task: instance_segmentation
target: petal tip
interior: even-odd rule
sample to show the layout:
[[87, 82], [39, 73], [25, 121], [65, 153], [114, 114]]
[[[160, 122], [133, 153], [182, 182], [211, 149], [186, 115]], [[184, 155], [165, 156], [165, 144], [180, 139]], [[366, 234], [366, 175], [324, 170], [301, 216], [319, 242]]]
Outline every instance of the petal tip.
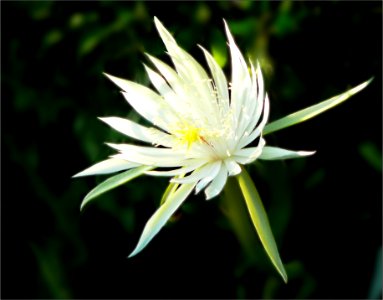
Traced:
[[90, 168], [90, 167], [86, 169], [80, 172], [79, 172], [72, 176], [70, 177], [73, 178], [83, 177], [85, 176], [94, 175], [93, 173], [88, 171]]
[[105, 72], [101, 73], [109, 79], [109, 80], [114, 81], [114, 77], [115, 79], [116, 77]]
[[110, 117], [96, 117], [103, 122], [107, 123], [107, 122]]
[[135, 250], [127, 256], [128, 259], [134, 257], [137, 253], [138, 255], [138, 251]]
[[70, 177], [72, 178], [77, 178], [82, 176], [81, 173], [83, 172], [79, 172], [74, 175]]
[[313, 155], [317, 152], [315, 151], [299, 151], [299, 155], [302, 156], [308, 156]]

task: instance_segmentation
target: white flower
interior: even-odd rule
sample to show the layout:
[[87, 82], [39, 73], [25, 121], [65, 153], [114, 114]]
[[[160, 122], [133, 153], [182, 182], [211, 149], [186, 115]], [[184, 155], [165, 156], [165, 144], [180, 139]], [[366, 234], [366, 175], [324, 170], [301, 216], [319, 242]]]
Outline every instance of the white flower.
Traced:
[[[194, 189], [197, 193], [203, 189], [207, 199], [217, 196], [223, 188], [228, 177], [241, 173], [241, 165], [252, 163], [256, 159], [274, 159], [305, 156], [314, 153], [301, 151], [297, 152], [266, 146], [261, 134], [269, 115], [269, 99], [264, 90], [264, 84], [259, 63], [255, 69], [252, 63], [248, 66], [234, 41], [229, 29], [225, 23], [232, 61], [232, 81], [229, 85], [223, 72], [211, 55], [202, 48], [212, 75], [212, 80], [199, 63], [180, 47], [156, 17], [155, 24], [173, 62], [175, 70], [163, 62], [153, 57], [148, 57], [158, 70], [158, 73], [145, 66], [148, 75], [157, 92], [136, 83], [108, 75], [111, 80], [123, 90], [123, 94], [130, 105], [143, 117], [152, 123], [155, 127], [147, 128], [129, 120], [116, 117], [99, 118], [116, 130], [130, 137], [154, 145], [152, 146], [139, 146], [127, 144], [107, 144], [120, 152], [110, 158], [75, 175], [80, 176], [110, 173], [143, 165], [171, 169], [147, 171], [147, 175], [172, 177], [171, 182], [189, 185], [188, 194]], [[256, 140], [255, 146], [250, 144]]]
[[[267, 146], [262, 134], [269, 116], [269, 100], [264, 88], [262, 73], [258, 63], [256, 69], [250, 61], [248, 65], [234, 41], [226, 22], [225, 28], [231, 55], [231, 83], [228, 82], [222, 70], [209, 52], [202, 48], [211, 76], [207, 74], [201, 65], [178, 45], [174, 39], [156, 17], [155, 24], [176, 69], [149, 55], [148, 56], [157, 71], [145, 66], [151, 82], [158, 92], [136, 83], [109, 75], [106, 76], [123, 90], [123, 95], [131, 106], [154, 126], [149, 128], [129, 120], [117, 117], [99, 118], [116, 130], [132, 138], [148, 144], [144, 146], [128, 144], [107, 144], [119, 152], [110, 158], [95, 165], [75, 175], [80, 176], [111, 173], [131, 169], [131, 172], [113, 177], [101, 184], [88, 194], [83, 203], [112, 188], [144, 173], [153, 176], [170, 176], [171, 184], [165, 194], [165, 201], [147, 223], [139, 242], [131, 256], [141, 251], [163, 226], [169, 218], [193, 190], [197, 193], [203, 190], [208, 200], [220, 194], [229, 176], [237, 176], [253, 222], [272, 261], [286, 281], [287, 279], [263, 208], [257, 201], [255, 207], [251, 201], [258, 194], [247, 176], [239, 173], [246, 171], [240, 166], [252, 163], [258, 159], [273, 160], [306, 156], [315, 153], [304, 151], [292, 151], [275, 147]], [[264, 133], [269, 133], [305, 120], [343, 101], [365, 87], [370, 82], [366, 82], [347, 92], [270, 124]]]

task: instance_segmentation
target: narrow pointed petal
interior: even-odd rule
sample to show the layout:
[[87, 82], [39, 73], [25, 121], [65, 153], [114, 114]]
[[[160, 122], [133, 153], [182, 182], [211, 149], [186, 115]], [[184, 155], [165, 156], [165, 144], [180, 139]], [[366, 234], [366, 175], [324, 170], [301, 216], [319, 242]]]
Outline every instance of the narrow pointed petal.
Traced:
[[218, 174], [217, 175], [210, 184], [205, 190], [206, 200], [209, 200], [216, 196], [220, 194], [220, 193], [224, 187], [227, 180], [228, 174], [227, 170], [222, 164]]
[[170, 183], [166, 189], [162, 197], [160, 202], [160, 206], [164, 203], [170, 198], [173, 193], [175, 193], [179, 186], [179, 184], [174, 183]]
[[159, 208], [149, 220], [146, 224], [142, 234], [136, 247], [133, 251], [128, 257], [131, 257], [137, 254], [147, 245], [166, 223], [168, 220], [184, 201], [194, 188], [195, 184], [183, 184], [173, 193], [170, 196]]
[[100, 162], [95, 164], [92, 166], [78, 173], [71, 177], [77, 177], [95, 175], [104, 174], [108, 174], [128, 169], [139, 166], [138, 164], [124, 160], [120, 159], [112, 158]]
[[178, 74], [182, 79], [190, 87], [189, 91], [195, 99], [196, 102], [200, 102], [205, 108], [205, 110], [210, 111], [214, 109], [213, 104], [214, 97], [213, 96], [213, 91], [210, 80], [205, 71], [202, 67], [193, 57], [180, 47], [178, 45], [172, 36], [157, 18], [155, 18], [155, 25], [164, 43], [176, 69]]
[[145, 147], [133, 145], [125, 144], [117, 144], [107, 143], [107, 145], [122, 152], [111, 157], [128, 160], [143, 165], [149, 165], [161, 167], [174, 167], [183, 166], [186, 160], [188, 160], [183, 153], [177, 153], [174, 149], [163, 148]]
[[140, 146], [128, 144], [122, 144], [106, 143], [108, 146], [113, 148], [124, 153], [129, 153], [133, 152], [148, 155], [154, 157], [170, 157], [168, 158], [177, 157], [185, 157], [184, 153], [181, 151], [177, 151], [171, 148], [160, 148], [154, 147]]
[[[251, 92], [251, 98], [254, 97], [254, 99], [250, 99], [253, 101], [248, 101], [251, 119], [248, 123], [245, 131], [252, 132], [254, 128], [258, 123], [263, 112], [265, 118], [265, 109], [269, 110], [269, 106], [267, 107], [269, 101], [268, 96], [265, 92], [264, 86], [264, 82], [261, 69], [259, 62], [257, 62], [257, 70], [255, 72], [253, 64], [251, 64], [252, 76], [252, 88], [257, 90]], [[265, 125], [268, 118], [268, 111], [267, 111], [266, 115], [266, 120], [263, 125]]]
[[263, 149], [262, 153], [259, 157], [259, 159], [270, 160], [289, 159], [294, 158], [298, 158], [306, 156], [312, 155], [317, 151], [293, 151], [276, 147], [266, 146]]
[[196, 186], [195, 193], [197, 194], [203, 189], [216, 177], [218, 173], [221, 168], [221, 162], [216, 162], [213, 169], [211, 171], [208, 176], [205, 177], [200, 180]]
[[159, 157], [152, 157], [147, 155], [136, 153], [120, 153], [110, 156], [113, 158], [122, 159], [127, 160], [128, 159], [131, 161], [140, 165], [157, 167], [170, 168], [182, 167], [187, 161], [188, 160], [181, 158], [183, 159], [177, 158], [179, 159], [172, 159], [167, 157], [163, 158]]
[[161, 76], [150, 68], [148, 66], [144, 65], [146, 71], [148, 75], [150, 80], [157, 90], [162, 96], [166, 98], [169, 94], [174, 94], [173, 90], [170, 87], [167, 83], [163, 78], [162, 76]]
[[224, 113], [228, 112], [229, 108], [229, 99], [228, 86], [226, 78], [222, 70], [210, 53], [202, 47], [200, 45], [200, 47], [203, 51], [207, 62], [214, 80], [218, 95], [218, 100], [221, 106], [224, 111]]
[[105, 73], [106, 76], [124, 91], [123, 94], [126, 99], [131, 106], [143, 117], [149, 121], [153, 124], [167, 131], [167, 125], [169, 122], [173, 122], [178, 119], [176, 115], [162, 97], [150, 89], [144, 86], [131, 81], [126, 80]]
[[236, 177], [241, 190], [244, 197], [251, 219], [260, 239], [263, 246], [271, 261], [285, 282], [287, 283], [288, 278], [279, 254], [277, 247], [269, 222], [267, 215], [257, 190], [252, 180], [249, 175], [244, 168], [243, 171]]
[[267, 122], [269, 116], [270, 106], [268, 95], [266, 94], [264, 102], [263, 116], [261, 121], [259, 125], [249, 134], [244, 134], [239, 142], [237, 146], [237, 149], [243, 148], [260, 136], [264, 129]]
[[184, 101], [180, 101], [180, 100], [177, 96], [177, 95], [173, 90], [168, 84], [163, 77], [148, 67], [146, 65], [145, 68], [150, 80], [157, 90], [164, 98], [165, 100], [178, 114], [183, 112], [187, 110], [184, 104]]
[[161, 145], [168, 147], [172, 147], [174, 143], [174, 139], [172, 136], [154, 128], [147, 128], [129, 120], [117, 117], [104, 117], [99, 119], [104, 122], [117, 131], [128, 136], [141, 141], [154, 144]]
[[[270, 107], [266, 107], [268, 101], [267, 95], [264, 90], [264, 85], [262, 73], [259, 62], [257, 62], [257, 70], [255, 71], [252, 63], [250, 61], [251, 77], [251, 83], [248, 89], [247, 97], [244, 97], [243, 101], [243, 105], [237, 130], [237, 134], [241, 141], [239, 142], [242, 143], [246, 139], [248, 135], [254, 131], [254, 129], [259, 122], [261, 115], [264, 114], [264, 118], [268, 119], [268, 112], [264, 111]], [[263, 126], [265, 125], [267, 120], [260, 124], [263, 124], [262, 128], [258, 129], [258, 131], [263, 130]]]
[[176, 72], [170, 66], [158, 59], [148, 54], [147, 55], [148, 57], [161, 74], [166, 80], [177, 95], [183, 97], [188, 95], [185, 94], [186, 88], [185, 84]]
[[176, 43], [175, 39], [173, 37], [167, 30], [164, 26], [159, 20], [157, 17], [154, 17], [154, 19], [155, 25], [161, 37], [161, 38], [165, 44]]
[[239, 122], [242, 118], [240, 117], [247, 99], [248, 99], [252, 84], [250, 76], [247, 65], [241, 53], [236, 44], [228, 26], [226, 22], [224, 22], [227, 38], [228, 38], [231, 57], [232, 68], [231, 85], [231, 106], [233, 109], [236, 118]]
[[81, 204], [80, 209], [81, 210], [92, 200], [104, 193], [121, 185], [126, 183], [139, 176], [143, 174], [144, 172], [154, 168], [150, 166], [141, 166], [113, 176], [104, 181], [91, 190], [84, 198]]
[[184, 178], [174, 178], [170, 181], [180, 183], [189, 183], [196, 182], [202, 179], [203, 178], [208, 178], [212, 177], [213, 180], [214, 176], [211, 175], [218, 173], [220, 166], [221, 163], [222, 162], [218, 161], [213, 163], [208, 163], [200, 168], [195, 170], [191, 175], [183, 177]]
[[278, 120], [272, 122], [266, 125], [263, 134], [265, 135], [302, 122], [306, 121], [327, 110], [343, 102], [369, 85], [373, 78], [372, 78], [355, 87], [343, 93], [326, 100], [314, 105], [291, 114]]
[[203, 161], [202, 163], [199, 159], [198, 161], [194, 163], [184, 167], [177, 169], [166, 171], [149, 171], [145, 173], [152, 176], [177, 176], [186, 174], [193, 171], [201, 166], [206, 163]]

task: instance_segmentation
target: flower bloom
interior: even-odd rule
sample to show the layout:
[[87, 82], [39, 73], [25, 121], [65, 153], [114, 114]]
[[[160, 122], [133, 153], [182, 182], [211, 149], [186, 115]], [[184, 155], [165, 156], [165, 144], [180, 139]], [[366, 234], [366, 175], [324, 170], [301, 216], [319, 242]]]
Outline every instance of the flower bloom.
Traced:
[[193, 190], [197, 193], [203, 190], [207, 200], [220, 194], [229, 176], [235, 176], [244, 171], [242, 165], [250, 164], [258, 159], [273, 160], [307, 156], [315, 152], [294, 151], [268, 146], [262, 134], [269, 116], [269, 98], [265, 91], [261, 69], [258, 63], [255, 68], [251, 62], [247, 64], [236, 44], [226, 23], [225, 27], [231, 58], [231, 83], [229, 84], [222, 70], [209, 52], [202, 48], [211, 77], [198, 62], [180, 47], [159, 20], [155, 18], [155, 25], [174, 65], [174, 69], [155, 57], [147, 55], [157, 71], [145, 66], [149, 78], [157, 92], [139, 84], [106, 74], [106, 76], [122, 89], [122, 93], [128, 102], [140, 115], [151, 123], [152, 127], [145, 127], [130, 120], [117, 117], [99, 118], [117, 131], [141, 142], [147, 143], [147, 146], [128, 144], [107, 144], [119, 152], [74, 176], [81, 176], [111, 173], [126, 170], [139, 170], [138, 175], [145, 174], [153, 176], [167, 176], [171, 178], [170, 190], [165, 201], [148, 222], [137, 246], [131, 256], [141, 251], [163, 226], [169, 218], [183, 202]]

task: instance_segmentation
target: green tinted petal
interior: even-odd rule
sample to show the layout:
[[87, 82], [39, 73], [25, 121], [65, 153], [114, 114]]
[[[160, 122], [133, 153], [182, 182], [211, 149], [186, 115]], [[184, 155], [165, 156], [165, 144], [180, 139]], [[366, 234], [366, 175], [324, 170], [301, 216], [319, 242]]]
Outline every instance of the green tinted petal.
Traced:
[[184, 184], [179, 187], [175, 192], [171, 193], [164, 203], [163, 203], [149, 220], [146, 224], [142, 234], [136, 247], [133, 251], [129, 256], [130, 257], [134, 256], [142, 250], [147, 245], [166, 223], [168, 220], [188, 196], [195, 186], [195, 183], [191, 184]]
[[278, 252], [277, 246], [269, 223], [267, 215], [257, 190], [252, 180], [245, 169], [243, 168], [242, 172], [238, 175], [236, 177], [243, 194], [251, 219], [260, 239], [263, 246], [270, 259], [277, 270], [282, 277], [287, 284], [288, 277]]
[[349, 98], [353, 95], [364, 89], [373, 79], [373, 77], [363, 83], [341, 94], [299, 111], [277, 120], [266, 125], [263, 131], [263, 135], [265, 135], [279, 130], [299, 123], [307, 120], [335, 106], [343, 102]]
[[142, 166], [127, 171], [114, 176], [109, 178], [101, 183], [89, 192], [85, 197], [81, 205], [80, 210], [82, 210], [85, 206], [87, 204], [92, 200], [102, 194], [116, 187], [126, 183], [131, 180], [143, 174], [144, 172], [154, 168], [155, 167], [149, 166]]
[[277, 147], [265, 146], [262, 150], [262, 152], [258, 159], [271, 160], [278, 160], [296, 158], [312, 155], [316, 152], [314, 151], [292, 151], [290, 150]]

